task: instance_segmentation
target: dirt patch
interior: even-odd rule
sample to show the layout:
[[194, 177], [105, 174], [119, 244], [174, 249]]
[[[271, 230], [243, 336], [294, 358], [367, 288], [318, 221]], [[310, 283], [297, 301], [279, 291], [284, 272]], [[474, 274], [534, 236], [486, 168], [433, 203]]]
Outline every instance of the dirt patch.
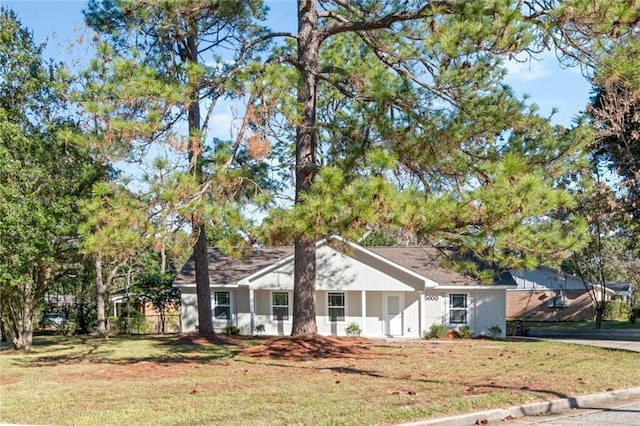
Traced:
[[345, 337], [323, 336], [315, 334], [295, 337], [274, 337], [267, 340], [262, 344], [243, 349], [240, 354], [245, 356], [293, 359], [336, 358], [366, 358], [372, 356], [371, 350], [372, 342], [365, 338], [353, 337]]

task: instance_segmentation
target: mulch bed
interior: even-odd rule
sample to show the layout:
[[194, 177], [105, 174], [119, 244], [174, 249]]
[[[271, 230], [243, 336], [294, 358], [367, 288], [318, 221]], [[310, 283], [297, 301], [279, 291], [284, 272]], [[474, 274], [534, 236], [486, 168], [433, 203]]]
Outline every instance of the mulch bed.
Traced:
[[243, 349], [239, 354], [254, 357], [265, 357], [283, 359], [343, 358], [357, 358], [370, 357], [372, 342], [367, 339], [358, 337], [346, 337], [324, 336], [315, 334], [295, 337], [282, 336], [274, 337], [268, 339], [262, 344]]

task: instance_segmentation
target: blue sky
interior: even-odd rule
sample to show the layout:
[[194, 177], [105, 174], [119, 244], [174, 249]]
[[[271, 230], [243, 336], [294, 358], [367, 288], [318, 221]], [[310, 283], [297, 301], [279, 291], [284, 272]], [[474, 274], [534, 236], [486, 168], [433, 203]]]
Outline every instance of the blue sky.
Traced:
[[[542, 60], [531, 63], [511, 63], [509, 66], [510, 74], [507, 82], [520, 94], [528, 94], [533, 102], [537, 103], [543, 113], [548, 113], [554, 108], [559, 110], [553, 121], [559, 124], [570, 125], [574, 117], [584, 109], [589, 97], [590, 87], [578, 69], [562, 69], [558, 64], [553, 54], [549, 52]], [[88, 2], [82, 0], [0, 0], [0, 5], [13, 9], [17, 13], [22, 24], [33, 32], [36, 41], [41, 42], [48, 40], [47, 56], [63, 59], [68, 53], [67, 46], [83, 34], [83, 25], [82, 10]], [[273, 28], [277, 30], [295, 28], [296, 0], [267, 0], [273, 22]], [[82, 50], [74, 55], [82, 55]]]

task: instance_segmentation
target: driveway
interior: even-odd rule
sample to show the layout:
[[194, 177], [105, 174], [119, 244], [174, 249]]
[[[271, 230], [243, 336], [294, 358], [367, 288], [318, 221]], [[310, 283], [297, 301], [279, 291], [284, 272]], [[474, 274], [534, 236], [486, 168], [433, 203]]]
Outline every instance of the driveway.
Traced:
[[606, 340], [584, 339], [576, 339], [554, 338], [545, 338], [545, 340], [555, 340], [567, 343], [595, 346], [606, 348], [615, 349], [626, 350], [631, 351], [640, 352], [640, 341], [628, 341]]
[[586, 345], [640, 352], [640, 329], [624, 330], [615, 330], [611, 329], [597, 330], [557, 330], [541, 328], [533, 328], [528, 330], [528, 337], [533, 338], [549, 340], [555, 340], [569, 343]]

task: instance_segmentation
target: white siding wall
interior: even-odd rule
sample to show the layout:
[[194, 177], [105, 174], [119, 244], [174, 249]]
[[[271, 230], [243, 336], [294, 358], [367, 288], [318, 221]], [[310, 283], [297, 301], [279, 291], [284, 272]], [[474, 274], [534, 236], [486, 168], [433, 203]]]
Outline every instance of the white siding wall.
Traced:
[[403, 322], [403, 337], [409, 337], [420, 338], [420, 299], [421, 295], [416, 292], [411, 293], [405, 293], [405, 306]]
[[[365, 289], [369, 291], [413, 291], [420, 290], [424, 283], [414, 277], [402, 276], [405, 281], [410, 277], [412, 281], [410, 285], [396, 277], [391, 275], [392, 270], [387, 273], [380, 271], [386, 269], [379, 260], [370, 258], [371, 265], [360, 262], [327, 246], [318, 248], [317, 257], [317, 282], [316, 286], [318, 290], [337, 291], [357, 291]], [[293, 262], [289, 262], [272, 272], [256, 279], [251, 284], [254, 289], [272, 289], [293, 290]]]
[[195, 288], [181, 288], [181, 313], [182, 333], [188, 333], [195, 332], [198, 321], [197, 303], [197, 299], [195, 291]]
[[472, 332], [475, 335], [491, 335], [488, 328], [496, 325], [500, 328], [502, 332], [500, 336], [504, 338], [506, 334], [506, 290], [494, 289], [496, 290], [485, 290], [472, 293], [474, 302], [473, 305], [474, 312]]
[[425, 292], [424, 298], [425, 300], [425, 308], [424, 329], [426, 334], [428, 335], [430, 327], [434, 324], [445, 324], [446, 322], [445, 316], [446, 302], [446, 294], [439, 291], [430, 290]]
[[[423, 296], [419, 293], [425, 283], [402, 270], [395, 270], [375, 257], [361, 252], [357, 260], [338, 252], [327, 246], [318, 249], [318, 268], [316, 305], [318, 333], [328, 335], [345, 335], [345, 328], [352, 322], [357, 323], [367, 337], [385, 337], [385, 293], [403, 293], [404, 307], [402, 318], [402, 337], [419, 338], [421, 329], [427, 333], [431, 324], [448, 324], [448, 293], [468, 293], [468, 324], [474, 335], [489, 335], [487, 327], [498, 325], [504, 333], [506, 329], [505, 314], [505, 291], [489, 289], [475, 290], [463, 287], [453, 290], [427, 290]], [[252, 281], [250, 285], [254, 288], [255, 314], [255, 325], [264, 325], [266, 335], [289, 335], [291, 331], [291, 321], [293, 313], [293, 262], [288, 262], [277, 269]], [[215, 291], [232, 291], [232, 324], [240, 328], [241, 334], [249, 334], [251, 322], [249, 294], [249, 288], [242, 286], [234, 289], [211, 288], [212, 296]], [[197, 314], [195, 288], [182, 288], [182, 316], [183, 332], [196, 332]], [[327, 319], [327, 292], [346, 292], [346, 317], [344, 322], [332, 323]], [[289, 321], [272, 321], [272, 291], [286, 291], [289, 295]], [[362, 290], [366, 290], [366, 311], [363, 325], [362, 304]], [[217, 324], [216, 331], [224, 331], [224, 324]], [[421, 304], [425, 308], [421, 314]]]
[[[214, 321], [214, 330], [217, 332], [224, 332], [227, 325], [233, 325], [240, 328], [242, 334], [250, 334], [249, 292], [247, 288], [230, 288], [211, 287], [211, 301], [212, 311], [214, 308], [214, 292], [221, 291], [229, 291], [231, 299], [231, 322]], [[197, 332], [196, 327], [198, 323], [198, 315], [196, 289], [192, 287], [182, 288], [181, 289], [181, 310], [182, 332], [186, 333]]]
[[366, 298], [367, 311], [366, 322], [366, 335], [369, 337], [384, 337], [383, 307], [383, 295], [380, 291], [375, 293], [367, 293]]
[[449, 324], [448, 308], [449, 294], [453, 293], [460, 294], [467, 294], [468, 305], [467, 324], [471, 330], [472, 335], [490, 335], [489, 328], [495, 325], [501, 328], [501, 337], [505, 337], [506, 333], [506, 289], [468, 289], [462, 286], [458, 289], [430, 291], [425, 292], [425, 313], [424, 328], [427, 335], [431, 326], [435, 324], [443, 324], [452, 329], [460, 328], [460, 324]]

